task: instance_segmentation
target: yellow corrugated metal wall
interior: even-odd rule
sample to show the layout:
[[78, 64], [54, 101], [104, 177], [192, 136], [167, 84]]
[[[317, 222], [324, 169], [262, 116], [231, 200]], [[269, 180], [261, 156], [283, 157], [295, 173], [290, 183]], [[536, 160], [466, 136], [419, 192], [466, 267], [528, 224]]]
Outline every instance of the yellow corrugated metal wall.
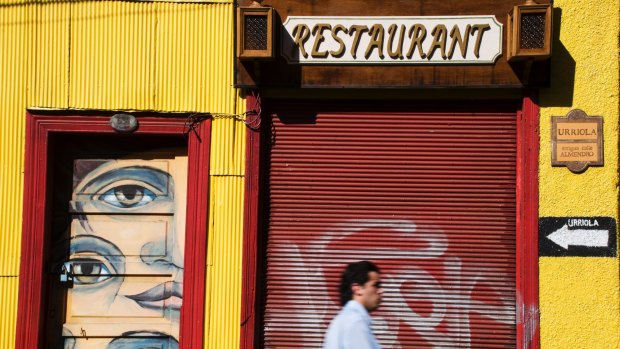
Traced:
[[[233, 0], [186, 3], [160, 2], [80, 1], [0, 1], [0, 232], [4, 236], [0, 241], [0, 348], [13, 348], [16, 321], [23, 184], [24, 122], [27, 108], [182, 111], [236, 114], [245, 111], [245, 101], [233, 87]], [[219, 349], [238, 347], [241, 280], [241, 251], [245, 138], [245, 126], [241, 120], [229, 117], [216, 117], [213, 122], [211, 145], [211, 182], [207, 276], [205, 347]]]
[[25, 5], [21, 6], [9, 6], [0, 8], [0, 160], [0, 233], [2, 237], [0, 241], [0, 348], [13, 348], [17, 306], [17, 300], [22, 203], [24, 136], [24, 117], [27, 101], [28, 87], [33, 76], [31, 68], [32, 64], [34, 27], [29, 21], [34, 17], [35, 11], [34, 6]]

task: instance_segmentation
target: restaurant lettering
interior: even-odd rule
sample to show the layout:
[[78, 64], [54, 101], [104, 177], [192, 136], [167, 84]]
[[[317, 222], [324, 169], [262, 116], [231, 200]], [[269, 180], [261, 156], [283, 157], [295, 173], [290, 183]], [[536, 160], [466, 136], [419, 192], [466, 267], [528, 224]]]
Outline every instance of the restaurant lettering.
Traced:
[[492, 16], [441, 17], [304, 17], [290, 16], [283, 25], [282, 46], [282, 54], [290, 63], [309, 64], [350, 64], [363, 63], [383, 64], [387, 63], [412, 64], [492, 64], [501, 55], [502, 39], [502, 25]]

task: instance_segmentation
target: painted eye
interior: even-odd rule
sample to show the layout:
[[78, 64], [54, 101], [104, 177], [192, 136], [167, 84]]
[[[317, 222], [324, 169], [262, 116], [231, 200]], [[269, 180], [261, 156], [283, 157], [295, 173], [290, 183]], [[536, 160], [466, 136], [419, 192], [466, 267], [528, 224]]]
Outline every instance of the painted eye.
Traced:
[[100, 196], [99, 200], [116, 207], [123, 208], [131, 208], [143, 206], [148, 204], [156, 199], [156, 194], [152, 191], [142, 186], [130, 184], [131, 185], [122, 185], [111, 188]]
[[110, 278], [111, 274], [109, 268], [102, 262], [96, 259], [79, 259], [70, 261], [73, 273], [74, 283], [78, 285], [88, 285], [100, 283]]

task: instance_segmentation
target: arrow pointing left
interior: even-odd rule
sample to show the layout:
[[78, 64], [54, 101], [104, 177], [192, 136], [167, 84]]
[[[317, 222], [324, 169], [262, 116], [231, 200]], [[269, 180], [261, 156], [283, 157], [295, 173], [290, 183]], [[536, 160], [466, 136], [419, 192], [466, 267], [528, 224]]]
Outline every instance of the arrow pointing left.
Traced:
[[565, 249], [568, 249], [569, 245], [575, 246], [596, 247], [607, 247], [609, 243], [609, 230], [599, 230], [581, 229], [569, 230], [567, 224], [547, 236], [547, 238]]

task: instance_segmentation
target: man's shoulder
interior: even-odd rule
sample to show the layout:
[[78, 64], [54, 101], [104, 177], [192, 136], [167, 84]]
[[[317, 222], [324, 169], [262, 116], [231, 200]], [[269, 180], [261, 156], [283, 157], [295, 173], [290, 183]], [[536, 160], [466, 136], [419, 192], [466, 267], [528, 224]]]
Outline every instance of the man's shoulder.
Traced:
[[323, 349], [341, 348], [340, 344], [343, 338], [349, 338], [359, 332], [365, 332], [367, 326], [363, 318], [360, 314], [343, 308], [333, 319], [330, 324], [326, 333], [324, 343]]
[[358, 312], [345, 308], [341, 309], [341, 310], [331, 322], [330, 327], [334, 327], [342, 329], [350, 328], [355, 326], [359, 326], [361, 324], [365, 324], [365, 320], [363, 315]]

